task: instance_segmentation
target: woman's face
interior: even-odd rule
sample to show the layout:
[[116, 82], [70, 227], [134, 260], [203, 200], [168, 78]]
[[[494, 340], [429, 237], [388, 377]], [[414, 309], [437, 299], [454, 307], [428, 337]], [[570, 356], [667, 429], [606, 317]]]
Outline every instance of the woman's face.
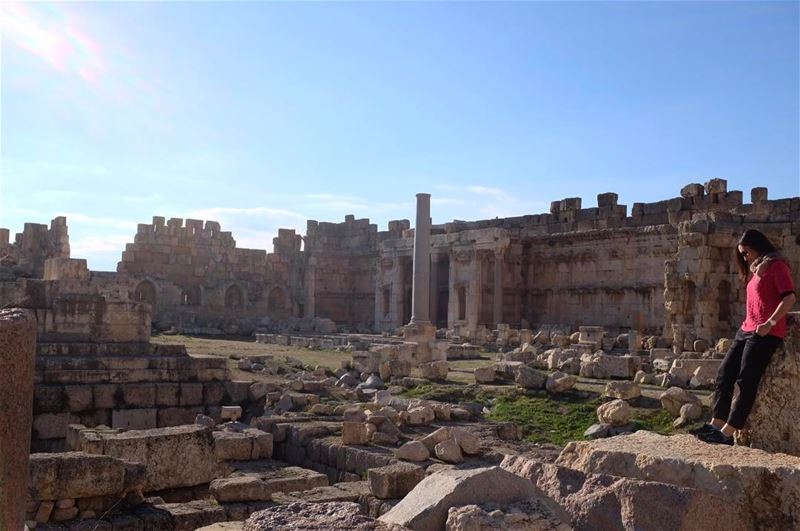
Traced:
[[758, 258], [758, 253], [752, 248], [746, 245], [738, 244], [738, 250], [745, 260], [749, 263]]

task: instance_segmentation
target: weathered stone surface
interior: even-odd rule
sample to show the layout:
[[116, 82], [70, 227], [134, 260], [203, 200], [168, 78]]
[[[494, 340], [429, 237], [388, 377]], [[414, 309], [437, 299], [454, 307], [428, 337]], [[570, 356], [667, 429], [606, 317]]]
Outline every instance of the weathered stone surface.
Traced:
[[605, 396], [625, 400], [630, 400], [641, 396], [641, 389], [637, 383], [625, 381], [607, 382], [604, 392]]
[[406, 424], [414, 426], [421, 425], [425, 425], [435, 420], [435, 414], [432, 408], [428, 406], [424, 406], [418, 407], [411, 408], [407, 411], [407, 415], [403, 416]]
[[204, 484], [217, 477], [217, 465], [214, 453], [214, 444], [211, 430], [203, 426], [189, 425], [147, 430], [137, 430], [113, 434], [102, 434], [105, 455], [136, 461], [145, 465], [146, 471], [145, 491], [151, 491]]
[[730, 530], [744, 531], [748, 528], [746, 515], [740, 514], [737, 507], [729, 505], [728, 501], [697, 489], [650, 481], [645, 481], [602, 474], [590, 474], [557, 465], [542, 462], [523, 456], [507, 456], [501, 464], [502, 468], [529, 479], [569, 515], [562, 521], [570, 521], [572, 529], [591, 531], [597, 530], [610, 531], [634, 530], [638, 531], [689, 530], [719, 531]]
[[373, 468], [368, 471], [368, 479], [371, 493], [377, 497], [383, 499], [388, 499], [401, 498], [410, 492], [425, 476], [425, 472], [423, 468], [419, 466], [401, 462], [377, 468]]
[[219, 502], [269, 501], [275, 492], [288, 492], [303, 491], [315, 488], [328, 486], [328, 480], [326, 475], [310, 470], [297, 467], [285, 467], [263, 466], [259, 462], [253, 463], [239, 463], [235, 475], [225, 478], [216, 479], [210, 483], [210, 492]]
[[435, 445], [434, 450], [436, 456], [443, 461], [450, 463], [459, 463], [463, 461], [463, 455], [459, 445], [454, 439], [448, 439]]
[[480, 453], [480, 439], [465, 429], [461, 428], [451, 428], [450, 433], [453, 439], [459, 446], [463, 453], [471, 455], [476, 455]]
[[682, 406], [679, 413], [679, 417], [672, 424], [677, 427], [685, 425], [689, 422], [699, 419], [702, 415], [702, 407], [696, 403], [687, 403]]
[[663, 408], [667, 410], [673, 417], [679, 417], [681, 408], [684, 404], [691, 403], [702, 405], [700, 399], [695, 395], [685, 390], [678, 387], [670, 387], [663, 393], [659, 397]]
[[219, 460], [250, 460], [253, 452], [253, 437], [246, 434], [226, 431], [214, 431], [212, 435], [214, 440], [214, 456]]
[[446, 427], [442, 427], [432, 432], [426, 436], [419, 440], [431, 453], [434, 451], [434, 447], [439, 443], [451, 438], [450, 429]]
[[798, 390], [800, 386], [800, 312], [792, 312], [787, 317], [788, 330], [783, 347], [775, 352], [760, 383], [755, 403], [746, 423], [745, 429], [741, 433], [740, 443], [772, 452], [781, 452], [800, 457], [800, 394]]
[[277, 506], [252, 514], [244, 524], [243, 531], [272, 531], [278, 529], [289, 531], [316, 531], [339, 530], [368, 531], [392, 531], [392, 527], [360, 513], [360, 507], [357, 503], [347, 502], [313, 503], [298, 502], [287, 505]]
[[557, 394], [565, 392], [573, 388], [577, 380], [573, 375], [570, 375], [560, 371], [556, 371], [548, 375], [545, 388], [548, 392], [553, 394]]
[[430, 456], [430, 452], [426, 446], [420, 441], [409, 441], [395, 451], [396, 458], [418, 462], [427, 460]]
[[652, 385], [654, 382], [655, 376], [654, 374], [645, 372], [646, 371], [639, 370], [635, 375], [633, 381], [638, 384], [647, 384]]
[[607, 474], [644, 480], [656, 479], [661, 482], [702, 490], [726, 500], [731, 508], [739, 506], [745, 515], [749, 515], [751, 527], [761, 529], [795, 529], [800, 523], [800, 458], [783, 454], [772, 454], [749, 448], [706, 444], [689, 435], [661, 436], [643, 430], [627, 436], [583, 442], [569, 442], [556, 463], [588, 473]]
[[495, 371], [493, 365], [488, 367], [479, 367], [474, 369], [474, 374], [476, 383], [493, 383], [495, 380]]
[[396, 524], [420, 531], [443, 529], [446, 523], [448, 510], [455, 506], [489, 502], [505, 503], [535, 498], [542, 493], [529, 481], [497, 467], [466, 470], [447, 470], [430, 475], [424, 479], [405, 497], [387, 513], [378, 519], [383, 522]]
[[[172, 528], [176, 531], [190, 531], [215, 523], [223, 521], [226, 518], [225, 511], [215, 500], [196, 500], [185, 503], [169, 503], [155, 506], [159, 510], [167, 512], [172, 524]], [[149, 529], [148, 525], [145, 529]]]
[[520, 531], [568, 531], [572, 529], [569, 525], [551, 514], [550, 510], [537, 500], [527, 502], [518, 502], [508, 506], [495, 504], [469, 505], [449, 508], [445, 531], [494, 531], [498, 529]]
[[617, 399], [610, 402], [605, 403], [599, 406], [597, 410], [597, 416], [600, 423], [608, 424], [612, 426], [621, 426], [629, 423], [632, 409], [625, 400]]
[[123, 492], [125, 484], [126, 465], [122, 460], [107, 456], [87, 454], [82, 452], [50, 453], [31, 454], [29, 464], [29, 487], [32, 498], [39, 500], [54, 500], [111, 495]]
[[367, 425], [362, 422], [344, 422], [342, 429], [342, 443], [348, 445], [363, 445], [368, 443], [370, 436], [367, 430]]
[[27, 465], [30, 448], [34, 386], [34, 373], [37, 321], [34, 312], [17, 309], [0, 310], [0, 402], [4, 411], [0, 416], [0, 501], [0, 529], [24, 529], [25, 484], [28, 474]]
[[543, 389], [547, 381], [547, 373], [524, 365], [518, 367], [516, 372], [515, 381], [518, 385], [527, 389]]

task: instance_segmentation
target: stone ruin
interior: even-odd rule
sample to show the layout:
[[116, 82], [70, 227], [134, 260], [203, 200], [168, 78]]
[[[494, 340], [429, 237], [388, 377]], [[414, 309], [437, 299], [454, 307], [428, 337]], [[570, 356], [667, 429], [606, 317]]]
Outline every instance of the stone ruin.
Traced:
[[[765, 188], [754, 188], [750, 205], [719, 180], [683, 188], [681, 197], [652, 204], [635, 204], [630, 217], [613, 194], [600, 194], [597, 208], [580, 209], [580, 198], [553, 202], [550, 214], [431, 226], [428, 245], [417, 245], [430, 214], [419, 210], [415, 231], [404, 221], [391, 222], [388, 233], [350, 215], [343, 224], [309, 222], [306, 237], [281, 230], [272, 252], [242, 249], [215, 222], [156, 218], [151, 225], [140, 225], [116, 272], [89, 271], [84, 260], [70, 258], [66, 219], [57, 217], [49, 226], [28, 223], [12, 244], [7, 229], [0, 230], [0, 303], [17, 309], [0, 311], [0, 356], [2, 405], [22, 412], [2, 429], [2, 528], [139, 530], [144, 529], [374, 529], [800, 529], [800, 446], [795, 389], [800, 379], [800, 315], [792, 315], [788, 339], [769, 368], [747, 428], [734, 448], [712, 448], [685, 436], [664, 437], [646, 432], [606, 438], [626, 430], [628, 403], [638, 397], [640, 382], [664, 385], [660, 403], [682, 423], [697, 417], [696, 397], [682, 389], [707, 386], [743, 305], [729, 255], [744, 227], [758, 227], [782, 245], [796, 275], [800, 272], [800, 198], [768, 201]], [[557, 456], [523, 442], [514, 424], [486, 421], [481, 404], [402, 399], [385, 386], [446, 378], [449, 360], [477, 355], [478, 347], [501, 351], [495, 365], [474, 371], [477, 384], [511, 384], [543, 395], [565, 392], [581, 377], [609, 380], [593, 434], [600, 439], [569, 443]], [[184, 347], [150, 344], [150, 329], [202, 333], [258, 334], [258, 341], [349, 350], [350, 356], [336, 372], [297, 368], [280, 384], [231, 380], [226, 358], [189, 356]], [[414, 262], [428, 263], [415, 247], [430, 248], [430, 268], [414, 271]], [[266, 359], [240, 361], [247, 366], [274, 362]]]

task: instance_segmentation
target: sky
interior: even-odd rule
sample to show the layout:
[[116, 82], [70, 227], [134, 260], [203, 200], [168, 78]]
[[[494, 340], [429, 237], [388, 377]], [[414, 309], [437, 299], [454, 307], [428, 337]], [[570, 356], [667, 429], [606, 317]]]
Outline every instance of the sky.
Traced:
[[584, 208], [594, 207], [598, 193], [617, 192], [622, 205], [676, 198], [684, 185], [722, 177], [748, 201], [751, 187], [768, 186], [771, 199], [800, 196], [800, 2], [646, 2], [23, 2], [3, 2], [0, 23], [0, 226], [20, 233], [25, 222], [49, 223], [54, 216], [67, 215], [73, 257], [87, 258], [91, 269], [112, 271], [139, 224], [158, 216], [218, 220], [242, 247], [268, 249], [281, 226], [305, 234], [306, 220], [341, 222], [347, 214], [369, 219], [384, 231], [390, 219], [414, 219], [415, 193], [431, 193], [433, 223], [544, 213], [553, 200], [582, 196]]

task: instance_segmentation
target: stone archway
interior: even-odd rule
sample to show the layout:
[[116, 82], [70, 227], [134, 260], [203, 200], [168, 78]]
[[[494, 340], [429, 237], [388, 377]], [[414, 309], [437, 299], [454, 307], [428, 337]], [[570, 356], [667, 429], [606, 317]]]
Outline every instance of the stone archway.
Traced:
[[157, 300], [156, 289], [153, 283], [148, 280], [142, 280], [136, 287], [133, 294], [133, 298], [135, 301], [147, 303], [154, 307]]
[[244, 295], [242, 289], [237, 285], [231, 285], [226, 289], [224, 302], [225, 308], [232, 309], [238, 309], [243, 308], [244, 304]]

